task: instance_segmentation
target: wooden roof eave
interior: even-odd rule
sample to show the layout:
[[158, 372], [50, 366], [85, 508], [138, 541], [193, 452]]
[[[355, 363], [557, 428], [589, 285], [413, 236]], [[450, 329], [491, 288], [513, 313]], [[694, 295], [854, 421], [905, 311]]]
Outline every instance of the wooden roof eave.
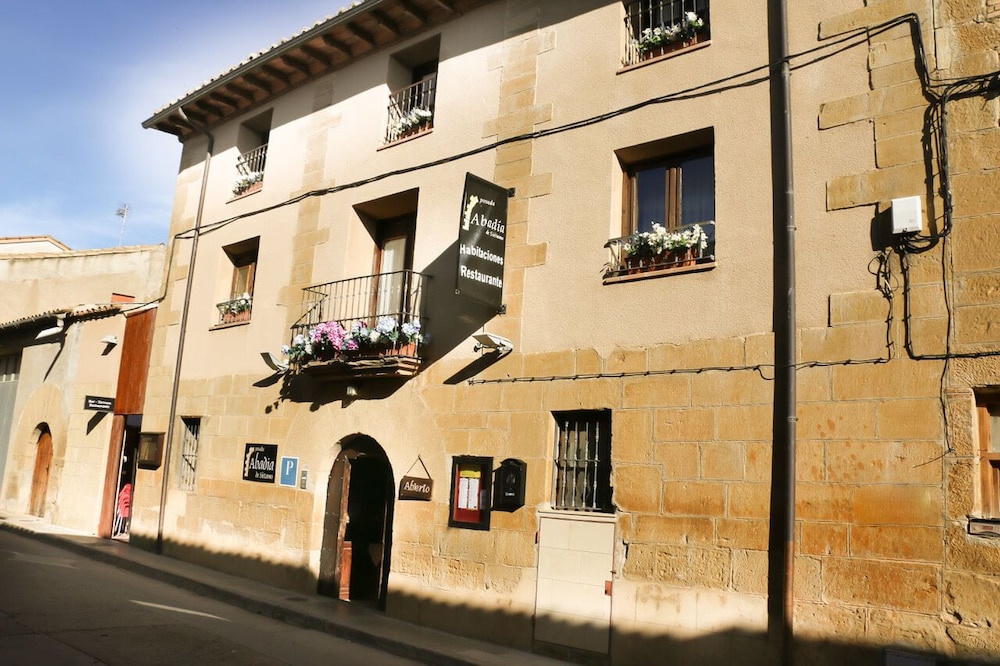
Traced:
[[[159, 110], [141, 124], [144, 129], [152, 128], [177, 136], [182, 142], [197, 131], [180, 112], [182, 108], [193, 123], [207, 129], [262, 105], [298, 86], [343, 67], [391, 44], [415, 35], [441, 20], [435, 20], [412, 0], [365, 0], [358, 4], [259, 55], [251, 56], [247, 61]], [[411, 17], [421, 26], [416, 29], [404, 29], [387, 13], [392, 11]], [[428, 0], [430, 4], [454, 14], [461, 14], [454, 0]], [[383, 39], [375, 38], [374, 28], [383, 33]], [[466, 3], [473, 6], [485, 4], [488, 0]], [[362, 22], [373, 27], [366, 29], [361, 26]], [[393, 36], [385, 40], [386, 33]]]

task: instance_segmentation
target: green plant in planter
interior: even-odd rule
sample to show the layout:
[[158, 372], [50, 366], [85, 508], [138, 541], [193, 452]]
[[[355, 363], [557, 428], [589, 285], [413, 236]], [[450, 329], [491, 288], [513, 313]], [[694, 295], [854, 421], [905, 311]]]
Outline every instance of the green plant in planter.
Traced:
[[701, 31], [705, 25], [704, 20], [694, 12], [686, 12], [683, 18], [680, 22], [669, 25], [664, 24], [659, 26], [644, 29], [635, 41], [640, 53], [647, 53], [667, 44], [687, 40], [693, 38], [697, 32]]

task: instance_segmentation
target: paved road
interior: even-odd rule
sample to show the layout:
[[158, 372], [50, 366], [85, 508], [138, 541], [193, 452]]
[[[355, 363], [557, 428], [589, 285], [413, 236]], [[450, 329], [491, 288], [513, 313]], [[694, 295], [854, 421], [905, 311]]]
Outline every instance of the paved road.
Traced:
[[289, 664], [402, 666], [416, 663], [322, 633], [293, 627], [103, 563], [97, 562], [21, 535], [0, 530], [0, 665], [52, 665], [67, 666], [105, 664], [109, 666], [231, 664], [245, 666]]

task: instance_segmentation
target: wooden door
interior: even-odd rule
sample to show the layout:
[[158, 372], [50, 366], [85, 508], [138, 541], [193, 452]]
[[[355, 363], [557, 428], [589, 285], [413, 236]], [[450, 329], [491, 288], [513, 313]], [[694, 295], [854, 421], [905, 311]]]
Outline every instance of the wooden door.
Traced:
[[33, 515], [41, 517], [44, 513], [48, 483], [53, 454], [51, 433], [46, 428], [40, 436], [37, 445], [29, 507], [29, 512]]
[[349, 584], [351, 551], [343, 547], [347, 521], [347, 500], [350, 488], [350, 472], [349, 457], [357, 453], [353, 451], [343, 451], [336, 460], [331, 470], [328, 484], [323, 536], [320, 558], [318, 593], [336, 598], [343, 598], [344, 586]]

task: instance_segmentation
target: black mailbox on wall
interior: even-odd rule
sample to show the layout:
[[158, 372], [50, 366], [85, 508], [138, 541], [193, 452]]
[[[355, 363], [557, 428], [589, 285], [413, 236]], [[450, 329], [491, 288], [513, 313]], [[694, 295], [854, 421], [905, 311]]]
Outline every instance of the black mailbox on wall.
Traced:
[[527, 465], [524, 461], [516, 459], [505, 459], [500, 464], [495, 476], [493, 506], [494, 510], [498, 510], [511, 512], [523, 507], [525, 502], [526, 470]]

